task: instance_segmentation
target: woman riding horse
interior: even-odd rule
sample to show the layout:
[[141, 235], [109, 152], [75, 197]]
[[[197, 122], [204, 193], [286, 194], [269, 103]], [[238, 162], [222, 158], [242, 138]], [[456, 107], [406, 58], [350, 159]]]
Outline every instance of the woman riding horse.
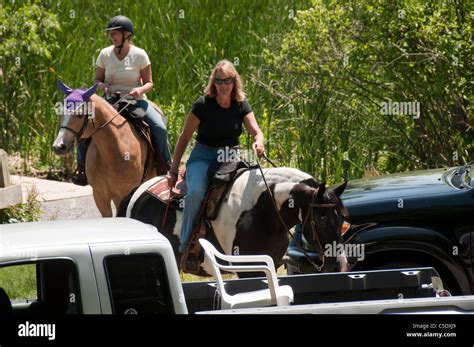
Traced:
[[241, 79], [234, 65], [229, 60], [223, 60], [218, 62], [213, 70], [205, 90], [205, 95], [201, 97], [193, 104], [177, 143], [172, 166], [167, 178], [170, 187], [174, 187], [178, 177], [178, 169], [179, 163], [193, 134], [197, 129], [197, 136], [196, 143], [186, 164], [186, 176], [187, 192], [184, 203], [183, 220], [179, 250], [180, 254], [185, 251], [192, 231], [196, 224], [198, 215], [209, 184], [207, 172], [211, 163], [216, 160], [222, 151], [227, 151], [239, 145], [239, 137], [242, 132], [242, 122], [253, 137], [253, 148], [260, 156], [264, 151], [264, 136], [257, 123], [253, 112], [244, 93]]
[[[144, 50], [133, 45], [130, 38], [134, 33], [134, 26], [131, 20], [124, 16], [115, 16], [108, 24], [106, 30], [113, 45], [103, 49], [96, 60], [96, 74], [95, 79], [99, 84], [100, 89], [104, 90], [107, 100], [111, 103], [116, 102], [115, 94], [128, 95], [137, 100], [137, 105], [146, 111], [145, 120], [150, 128], [156, 145], [169, 170], [171, 157], [168, 141], [168, 136], [166, 128], [159, 114], [147, 100], [146, 95], [153, 87], [151, 64], [148, 55]], [[78, 143], [77, 150], [77, 167], [73, 179], [74, 184], [87, 185], [87, 179], [85, 171], [85, 163], [86, 153], [90, 140]]]

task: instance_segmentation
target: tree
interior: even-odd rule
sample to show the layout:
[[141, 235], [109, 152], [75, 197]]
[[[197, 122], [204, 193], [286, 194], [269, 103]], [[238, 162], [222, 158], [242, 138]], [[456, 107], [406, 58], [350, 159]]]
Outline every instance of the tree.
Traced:
[[34, 117], [42, 105], [47, 105], [51, 102], [43, 92], [45, 85], [53, 84], [54, 78], [50, 71], [53, 53], [58, 47], [56, 37], [60, 29], [59, 23], [56, 15], [34, 2], [25, 2], [21, 5], [5, 4], [0, 13], [0, 19], [4, 39], [0, 43], [0, 47], [3, 57], [2, 101], [0, 107], [0, 146], [13, 151], [23, 148], [25, 156], [28, 156], [31, 143], [31, 134], [43, 134], [48, 131], [47, 126]]
[[[453, 164], [468, 161], [473, 149], [473, 120], [469, 112], [472, 101], [471, 40], [472, 29], [467, 4], [459, 1], [420, 1], [389, 2], [380, 0], [343, 2], [315, 0], [309, 10], [298, 12], [295, 28], [282, 37], [274, 38], [265, 55], [268, 66], [259, 73], [259, 81], [270, 80], [275, 82], [262, 84], [273, 100], [275, 128], [285, 122], [291, 134], [274, 131], [274, 142], [286, 141], [292, 143], [290, 153], [275, 149], [289, 161], [325, 179], [338, 180], [343, 176], [357, 177], [363, 174], [366, 167], [373, 167], [380, 171], [393, 171]], [[292, 115], [289, 105], [296, 111]]]

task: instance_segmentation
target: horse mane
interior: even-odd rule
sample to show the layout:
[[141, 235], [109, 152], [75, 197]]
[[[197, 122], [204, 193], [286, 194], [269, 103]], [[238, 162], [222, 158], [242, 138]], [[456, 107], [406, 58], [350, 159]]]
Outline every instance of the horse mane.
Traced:
[[111, 104], [108, 102], [102, 97], [96, 94], [93, 94], [91, 97], [91, 101], [95, 102], [100, 108], [102, 113], [103, 112], [109, 112], [106, 114], [103, 115], [112, 117], [117, 111], [117, 110], [113, 108]]
[[270, 168], [264, 171], [265, 178], [272, 180], [284, 182], [304, 183], [316, 189], [320, 184], [314, 177], [300, 170], [294, 168], [286, 167], [278, 167], [276, 168]]
[[[311, 188], [316, 189], [322, 184], [312, 176], [300, 170], [294, 168], [284, 167], [280, 167], [278, 168], [271, 168], [264, 171], [265, 177], [269, 180], [279, 181], [284, 182], [291, 182], [305, 184]], [[345, 217], [348, 216], [348, 212], [340, 198], [333, 189], [326, 189], [324, 193], [324, 200], [330, 202], [336, 203], [342, 210]]]

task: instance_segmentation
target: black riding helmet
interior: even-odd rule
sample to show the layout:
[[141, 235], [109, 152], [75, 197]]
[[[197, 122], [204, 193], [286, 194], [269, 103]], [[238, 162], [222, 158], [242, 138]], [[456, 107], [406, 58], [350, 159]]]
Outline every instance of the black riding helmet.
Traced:
[[120, 53], [123, 47], [125, 39], [124, 31], [127, 31], [134, 35], [134, 26], [132, 21], [127, 17], [120, 15], [112, 18], [109, 22], [105, 31], [117, 30], [121, 30], [122, 34], [122, 41], [120, 45], [118, 46], [119, 50], [118, 54], [119, 53]]

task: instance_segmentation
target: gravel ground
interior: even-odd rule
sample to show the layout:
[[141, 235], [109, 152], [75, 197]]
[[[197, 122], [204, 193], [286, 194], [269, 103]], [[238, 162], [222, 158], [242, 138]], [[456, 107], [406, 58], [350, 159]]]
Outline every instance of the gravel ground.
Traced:
[[40, 219], [44, 221], [51, 220], [66, 220], [77, 219], [100, 218], [101, 216], [96, 206], [92, 196], [84, 196], [80, 197], [42, 202], [41, 209], [43, 212]]

